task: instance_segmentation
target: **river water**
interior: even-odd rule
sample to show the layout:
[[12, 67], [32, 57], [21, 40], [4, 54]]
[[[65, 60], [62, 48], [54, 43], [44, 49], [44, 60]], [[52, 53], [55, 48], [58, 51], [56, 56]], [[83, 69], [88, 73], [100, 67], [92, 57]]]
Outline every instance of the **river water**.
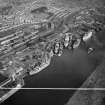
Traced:
[[99, 51], [94, 52], [89, 55], [87, 53], [85, 50], [77, 49], [72, 52], [72, 51], [65, 50], [62, 56], [60, 57], [55, 56], [52, 60], [50, 65], [46, 68], [37, 74], [34, 75], [26, 78], [25, 83], [26, 83], [25, 87], [32, 88], [75, 88], [80, 87], [80, 86], [89, 75], [93, 72], [96, 67], [101, 61], [103, 57], [103, 52]]

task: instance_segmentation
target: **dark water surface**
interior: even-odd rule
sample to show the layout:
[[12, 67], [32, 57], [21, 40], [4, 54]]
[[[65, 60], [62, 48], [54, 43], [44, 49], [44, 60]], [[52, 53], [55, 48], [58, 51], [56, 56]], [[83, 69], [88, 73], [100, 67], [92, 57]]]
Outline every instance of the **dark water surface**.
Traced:
[[102, 54], [102, 52], [100, 51], [95, 52], [90, 55], [88, 55], [85, 51], [78, 49], [77, 49], [73, 52], [72, 52], [65, 50], [63, 55], [60, 57], [55, 56], [52, 60], [50, 66], [43, 70], [39, 73], [35, 75], [29, 77], [25, 80], [26, 84], [25, 87], [38, 88], [69, 88], [80, 87], [80, 86], [93, 71], [95, 68], [100, 62], [103, 57]]

